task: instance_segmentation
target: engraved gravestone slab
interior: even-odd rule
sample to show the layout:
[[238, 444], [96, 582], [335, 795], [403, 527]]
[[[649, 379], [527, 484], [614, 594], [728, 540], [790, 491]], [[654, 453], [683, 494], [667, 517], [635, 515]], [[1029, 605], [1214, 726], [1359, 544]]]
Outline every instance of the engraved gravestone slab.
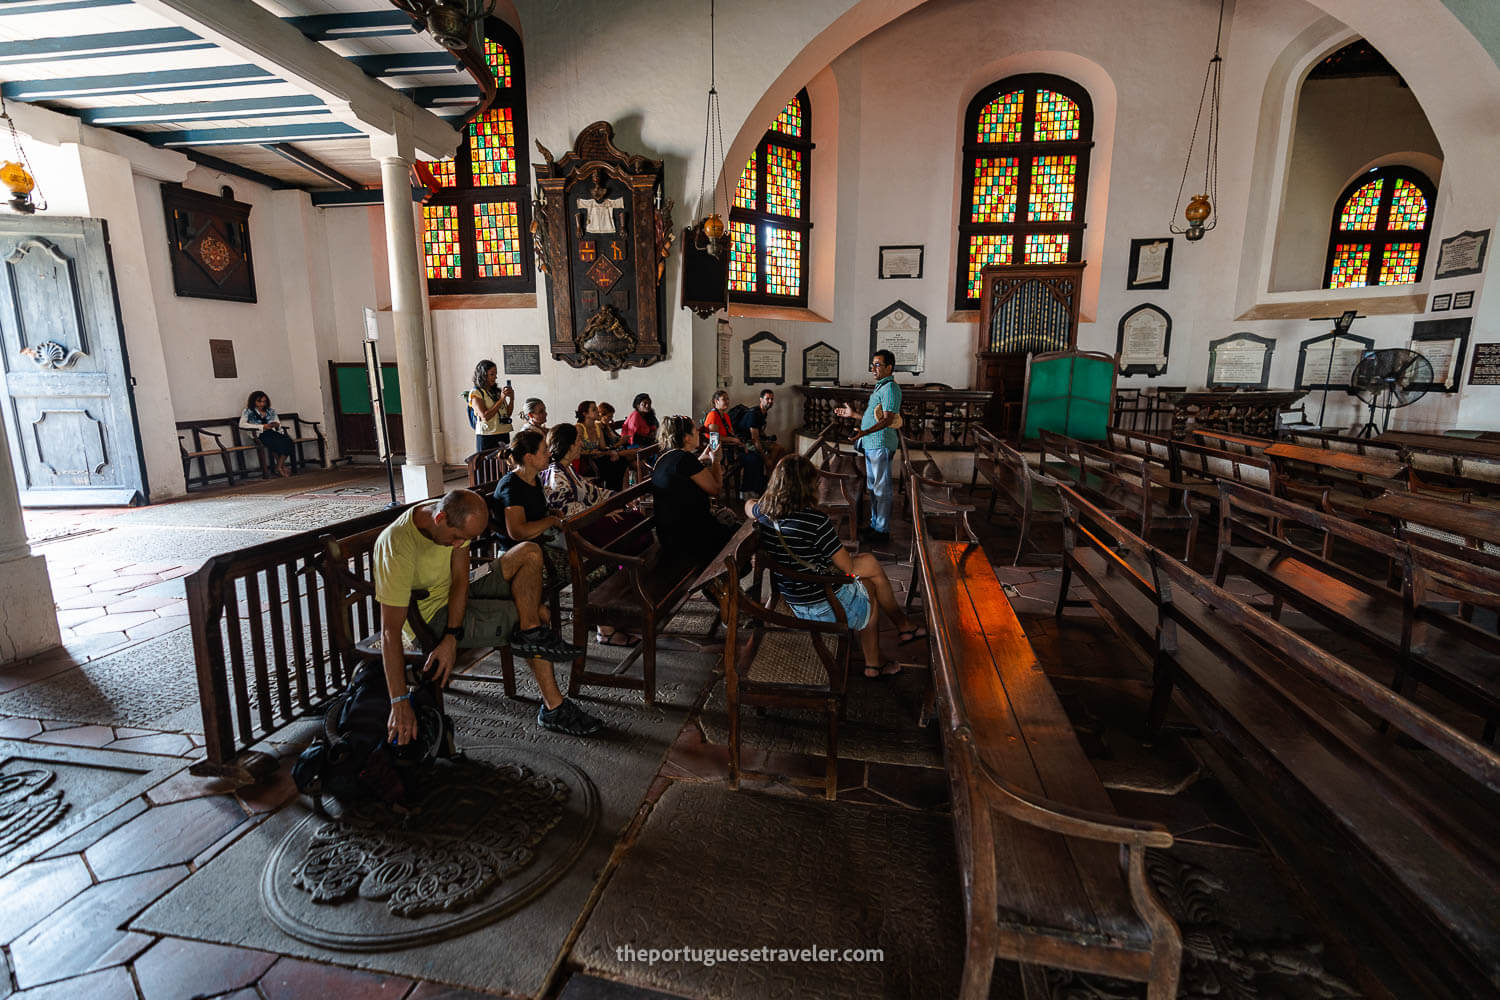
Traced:
[[322, 816], [310, 815], [290, 831], [267, 859], [260, 885], [262, 905], [275, 924], [293, 937], [329, 948], [359, 951], [410, 947], [464, 933], [511, 913], [545, 890], [571, 867], [587, 844], [599, 819], [598, 793], [590, 779], [574, 765], [542, 750], [516, 745], [469, 748], [464, 758], [439, 763], [433, 770], [419, 803], [406, 816], [377, 803]]

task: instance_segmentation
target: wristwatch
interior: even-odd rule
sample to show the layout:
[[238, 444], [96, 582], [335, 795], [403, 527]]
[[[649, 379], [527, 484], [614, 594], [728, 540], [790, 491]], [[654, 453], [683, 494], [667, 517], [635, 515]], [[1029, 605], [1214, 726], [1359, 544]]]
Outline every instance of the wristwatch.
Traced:
[[452, 636], [459, 640], [463, 640], [465, 632], [463, 626], [447, 627], [444, 633], [445, 636]]

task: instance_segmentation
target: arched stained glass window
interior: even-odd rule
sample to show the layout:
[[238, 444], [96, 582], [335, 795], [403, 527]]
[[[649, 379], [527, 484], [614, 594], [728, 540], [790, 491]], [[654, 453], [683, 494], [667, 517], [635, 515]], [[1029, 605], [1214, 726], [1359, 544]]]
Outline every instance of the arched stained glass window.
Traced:
[[994, 264], [1040, 264], [1078, 261], [1081, 250], [1089, 157], [1092, 146], [1092, 106], [1083, 88], [1061, 77], [1037, 74], [1007, 78], [984, 88], [971, 102], [965, 117], [965, 173], [955, 286], [955, 309], [977, 309], [981, 268]]
[[782, 110], [745, 166], [731, 202], [730, 223], [729, 298], [736, 303], [807, 305], [810, 211], [811, 107], [805, 88]]
[[465, 126], [463, 142], [454, 157], [420, 165], [418, 172], [431, 193], [423, 205], [425, 258], [430, 294], [474, 294], [534, 291], [534, 274], [529, 236], [530, 212], [522, 50], [516, 33], [502, 21], [492, 17], [486, 21], [485, 58], [496, 80], [498, 95], [492, 107]]
[[1324, 283], [1325, 288], [1412, 284], [1420, 279], [1431, 227], [1434, 186], [1426, 176], [1408, 167], [1382, 167], [1363, 174], [1347, 187], [1335, 205]]

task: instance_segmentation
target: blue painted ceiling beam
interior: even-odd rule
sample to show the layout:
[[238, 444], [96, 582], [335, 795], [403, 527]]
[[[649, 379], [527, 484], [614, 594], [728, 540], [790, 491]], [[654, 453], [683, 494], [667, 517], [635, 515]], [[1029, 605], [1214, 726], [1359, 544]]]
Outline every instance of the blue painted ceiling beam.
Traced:
[[403, 74], [429, 73], [436, 71], [461, 69], [460, 64], [450, 53], [442, 52], [387, 53], [348, 57], [349, 61], [371, 76], [386, 77]]
[[154, 93], [282, 82], [268, 71], [256, 65], [222, 66], [73, 78], [7, 81], [0, 90], [5, 98], [23, 101], [55, 100], [75, 97]]
[[167, 124], [234, 119], [279, 117], [330, 113], [323, 102], [313, 95], [284, 95], [278, 96], [226, 100], [92, 108], [69, 110], [87, 124], [104, 127], [120, 127], [150, 123]]
[[284, 19], [296, 27], [309, 38], [315, 41], [328, 41], [348, 38], [397, 36], [415, 33], [415, 28], [410, 17], [399, 10], [389, 9], [291, 17]]
[[[383, 204], [383, 189], [376, 186], [357, 190], [320, 190], [311, 192], [311, 200], [314, 207], [366, 206]], [[420, 202], [428, 193], [425, 188], [413, 187], [411, 193], [413, 203]]]
[[0, 0], [0, 16], [46, 13], [57, 13], [78, 10], [103, 7], [124, 6], [130, 4], [134, 0]]
[[0, 64], [43, 63], [90, 58], [103, 58], [114, 55], [136, 55], [213, 48], [212, 43], [203, 40], [185, 29], [173, 27], [74, 36], [33, 39], [0, 43]]
[[273, 190], [295, 189], [297, 185], [243, 166], [194, 150], [188, 149], [182, 151], [191, 161], [214, 170], [240, 177], [259, 183]]
[[365, 133], [354, 127], [338, 121], [311, 123], [293, 123], [277, 125], [139, 133], [139, 137], [154, 146], [172, 148], [224, 145], [261, 145], [285, 142], [363, 137]]

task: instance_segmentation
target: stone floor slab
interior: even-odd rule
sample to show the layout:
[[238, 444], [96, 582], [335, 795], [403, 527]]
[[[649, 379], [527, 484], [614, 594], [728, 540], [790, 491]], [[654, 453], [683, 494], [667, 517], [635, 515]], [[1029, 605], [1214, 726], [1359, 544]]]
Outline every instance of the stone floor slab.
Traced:
[[133, 966], [140, 989], [146, 1000], [184, 1000], [230, 992], [252, 985], [277, 962], [278, 956], [264, 952], [174, 938], [163, 938], [134, 961]]
[[51, 860], [34, 861], [0, 878], [0, 899], [5, 903], [0, 909], [0, 944], [8, 944], [93, 883], [86, 865], [77, 854]]
[[71, 727], [47, 731], [33, 738], [34, 742], [83, 747], [100, 748], [115, 740], [112, 727], [101, 725]]
[[86, 1000], [138, 1000], [138, 995], [131, 977], [125, 968], [119, 966], [12, 994], [9, 1000]]
[[14, 942], [11, 951], [18, 986], [31, 987], [128, 961], [152, 943], [150, 937], [120, 929], [129, 919], [188, 874], [185, 867], [165, 868], [96, 884], [65, 904]]
[[305, 1000], [316, 997], [344, 1000], [398, 1000], [412, 987], [412, 980], [396, 977], [378, 975], [351, 969], [282, 957], [260, 980], [258, 987], [267, 1000]]
[[193, 799], [153, 808], [108, 835], [86, 851], [85, 856], [94, 872], [103, 880], [168, 865], [184, 864], [246, 820], [246, 815], [235, 800], [226, 796]]
[[26, 718], [6, 718], [0, 720], [0, 738], [9, 739], [26, 739], [43, 731], [43, 726], [38, 720]]

